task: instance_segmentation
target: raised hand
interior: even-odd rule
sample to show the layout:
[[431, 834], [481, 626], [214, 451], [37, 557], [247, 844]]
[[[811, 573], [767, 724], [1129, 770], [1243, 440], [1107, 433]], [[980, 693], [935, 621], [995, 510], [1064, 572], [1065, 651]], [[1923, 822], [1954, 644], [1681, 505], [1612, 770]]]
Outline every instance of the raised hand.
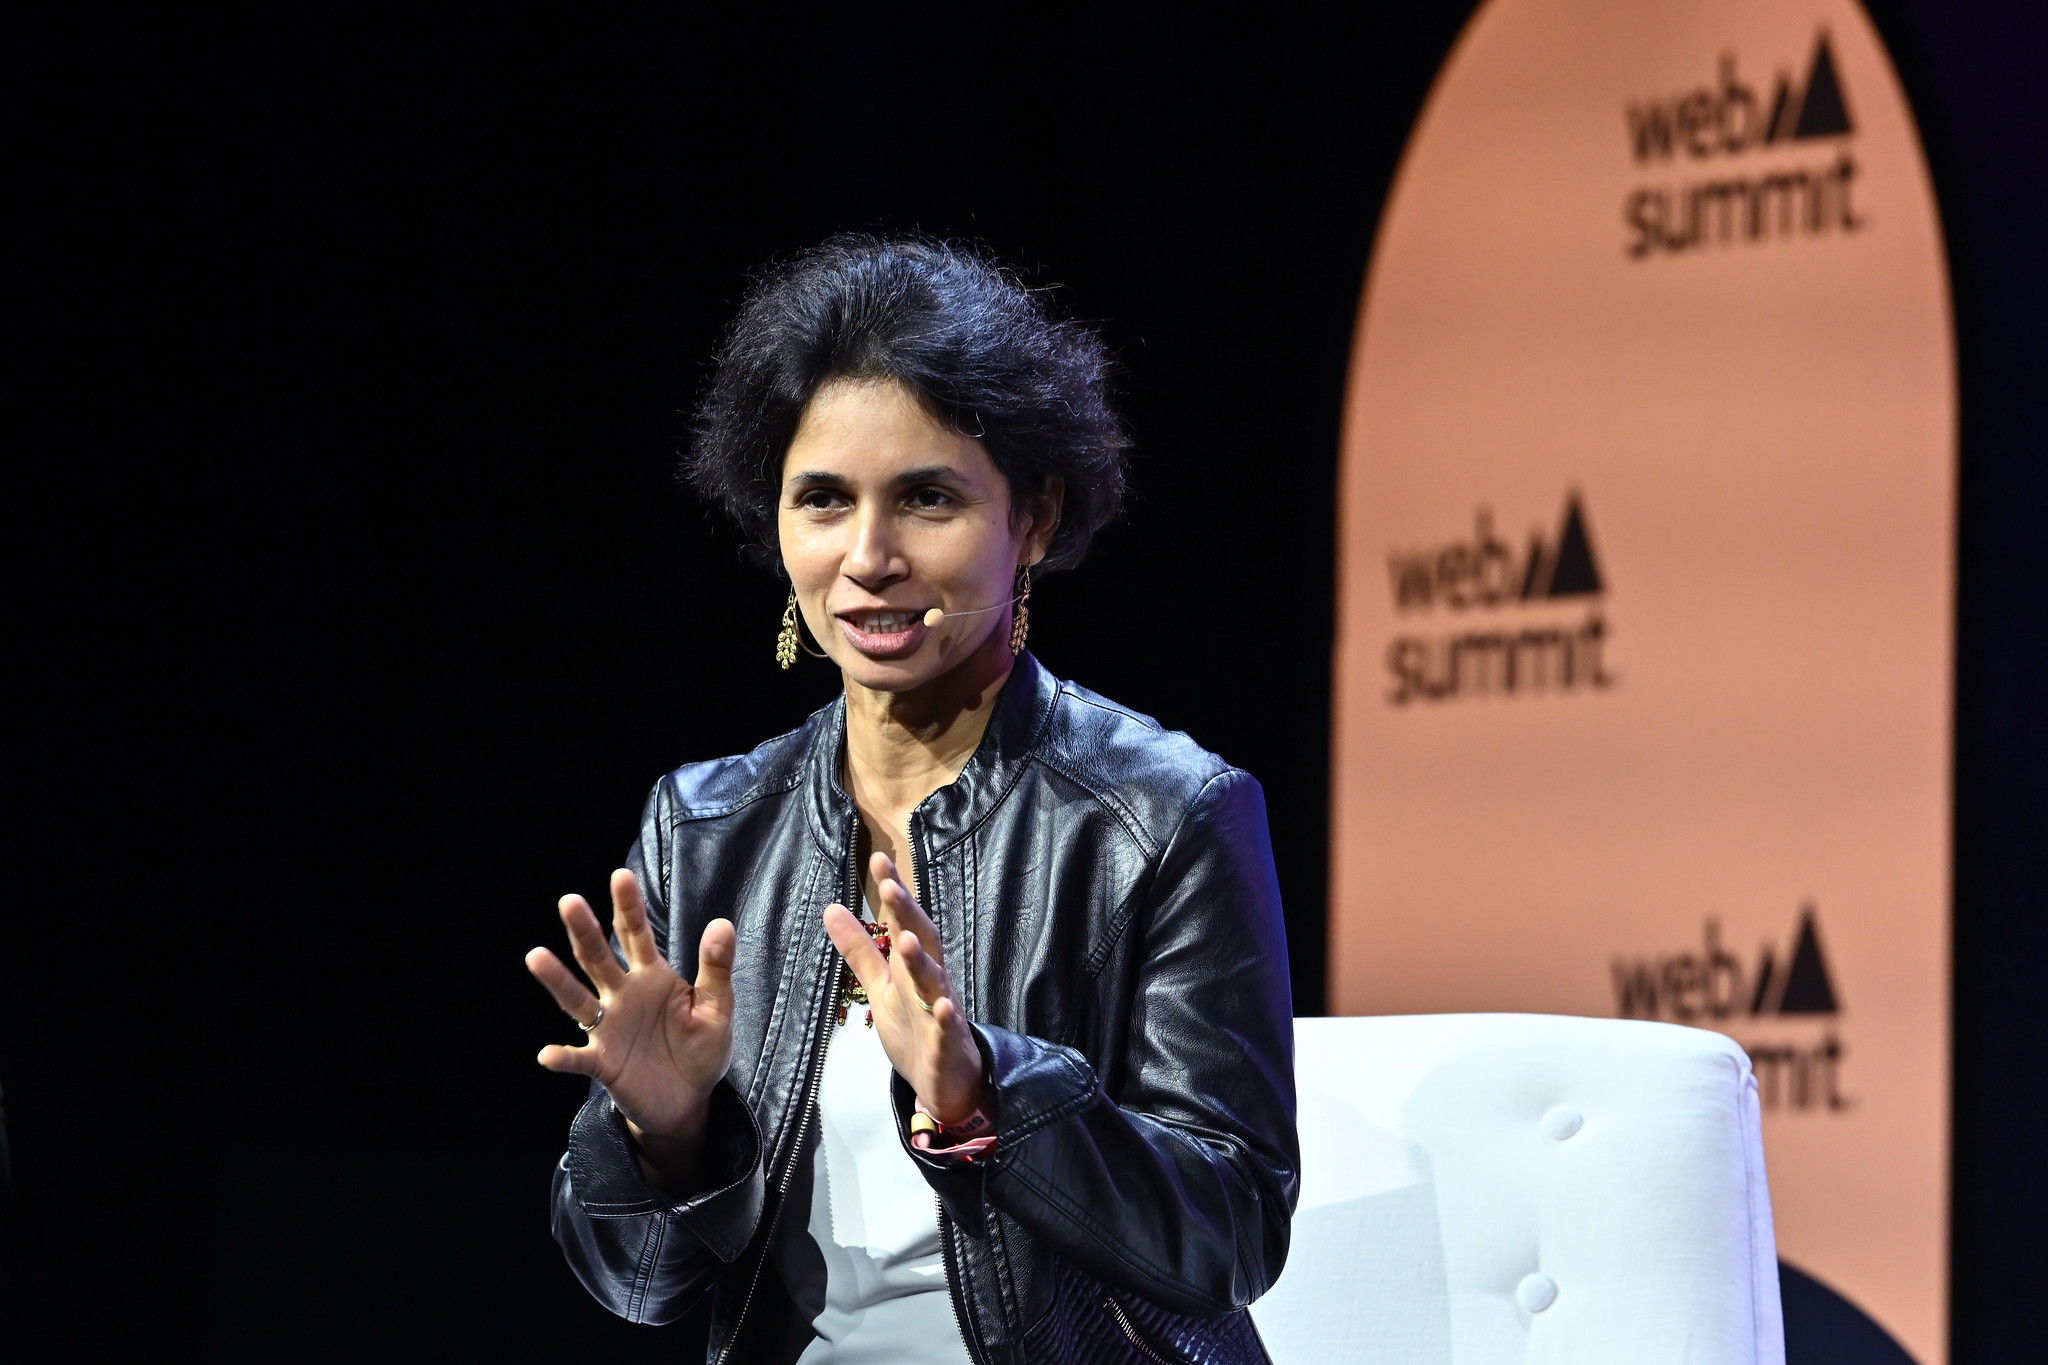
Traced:
[[824, 922], [831, 939], [866, 992], [883, 1047], [892, 1064], [936, 1118], [945, 1123], [959, 1122], [986, 1105], [980, 1052], [958, 1003], [940, 956], [939, 935], [887, 856], [877, 852], [871, 858], [870, 874], [880, 889], [880, 916], [889, 925], [891, 953], [885, 958], [851, 912], [836, 903], [825, 908]]
[[713, 919], [701, 935], [696, 983], [685, 982], [670, 968], [653, 939], [638, 881], [628, 869], [612, 873], [613, 927], [627, 962], [620, 966], [587, 902], [579, 895], [563, 896], [558, 908], [576, 960], [596, 990], [595, 994], [548, 949], [540, 946], [526, 954], [526, 966], [570, 1016], [591, 1027], [582, 1046], [548, 1045], [537, 1054], [539, 1063], [550, 1070], [588, 1075], [605, 1087], [645, 1153], [666, 1178], [686, 1177], [701, 1141], [709, 1095], [729, 1066], [732, 1048], [732, 968], [736, 936], [730, 920]]

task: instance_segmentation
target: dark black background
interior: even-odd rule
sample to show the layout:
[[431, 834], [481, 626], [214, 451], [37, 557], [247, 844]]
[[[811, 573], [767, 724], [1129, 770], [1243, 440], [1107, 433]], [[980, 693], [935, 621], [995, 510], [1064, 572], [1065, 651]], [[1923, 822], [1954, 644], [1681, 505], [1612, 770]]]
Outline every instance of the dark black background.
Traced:
[[[781, 675], [771, 661], [781, 592], [673, 482], [679, 420], [751, 267], [841, 227], [913, 227], [980, 240], [1102, 325], [1122, 364], [1143, 496], [1089, 568], [1034, 597], [1034, 647], [1049, 666], [1192, 733], [1265, 781], [1290, 919], [1298, 1012], [1321, 1009], [1334, 444], [1355, 306], [1379, 207], [1409, 125], [1470, 4], [1218, 14], [1161, 5], [924, 10], [864, 4], [625, 18], [588, 7], [259, 7], [150, 19], [90, 8], [20, 39], [8, 57], [13, 447], [8, 609], [14, 791], [0, 1060], [15, 1173], [7, 1340], [204, 1346], [219, 1357], [460, 1351], [512, 1358], [675, 1358], [686, 1342], [613, 1322], [573, 1285], [546, 1234], [546, 1176], [581, 1090], [530, 1060], [566, 1024], [520, 968], [524, 949], [555, 937], [554, 896], [603, 886], [656, 774], [785, 729], [831, 692], [822, 664]], [[1923, 121], [1954, 257], [1964, 402], [1958, 670], [1956, 1340], [1961, 1360], [2028, 1359], [2044, 1187], [2037, 1165], [2045, 1031], [2033, 994], [2043, 951], [2043, 348], [2041, 19], [1988, 1], [1886, 0], [1877, 13]]]

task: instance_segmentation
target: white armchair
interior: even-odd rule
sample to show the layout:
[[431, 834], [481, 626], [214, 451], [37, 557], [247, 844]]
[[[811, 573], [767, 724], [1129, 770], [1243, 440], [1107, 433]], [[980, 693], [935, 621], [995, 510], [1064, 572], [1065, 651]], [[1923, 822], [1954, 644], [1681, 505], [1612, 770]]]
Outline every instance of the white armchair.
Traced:
[[1550, 1361], [1560, 1365], [1784, 1365], [1783, 1327], [1755, 1083], [1743, 1051], [1722, 1035], [1664, 1024], [1536, 1015], [1445, 1015], [1297, 1019], [1295, 1041], [1304, 1177], [1286, 1272], [1252, 1313], [1277, 1365], [1486, 1365]]

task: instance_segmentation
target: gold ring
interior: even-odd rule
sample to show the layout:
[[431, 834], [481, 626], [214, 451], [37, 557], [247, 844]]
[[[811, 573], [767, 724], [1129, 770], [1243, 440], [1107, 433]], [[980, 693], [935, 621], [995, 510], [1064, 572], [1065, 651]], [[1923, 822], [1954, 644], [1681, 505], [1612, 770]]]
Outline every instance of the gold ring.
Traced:
[[920, 1009], [927, 1013], [933, 1013], [933, 1006], [925, 1001], [922, 997], [913, 992], [913, 997]]

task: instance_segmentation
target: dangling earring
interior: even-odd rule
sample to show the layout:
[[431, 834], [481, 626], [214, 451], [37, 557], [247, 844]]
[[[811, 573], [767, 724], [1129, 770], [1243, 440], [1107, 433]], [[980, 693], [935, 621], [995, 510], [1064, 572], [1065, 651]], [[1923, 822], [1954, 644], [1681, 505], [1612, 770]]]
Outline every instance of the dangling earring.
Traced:
[[776, 645], [776, 661], [782, 670], [787, 671], [792, 667], [796, 659], [799, 639], [796, 619], [798, 607], [796, 594], [793, 585], [781, 621], [781, 625]]
[[1030, 564], [1019, 565], [1015, 597], [1016, 602], [1009, 642], [1009, 646], [1013, 655], [1022, 653], [1029, 629], [1029, 614], [1028, 599], [1031, 593]]
[[776, 648], [776, 659], [782, 670], [789, 670], [796, 660], [799, 648], [816, 658], [829, 659], [829, 655], [821, 650], [813, 648], [803, 640], [799, 622], [797, 594], [793, 586], [782, 617]]

